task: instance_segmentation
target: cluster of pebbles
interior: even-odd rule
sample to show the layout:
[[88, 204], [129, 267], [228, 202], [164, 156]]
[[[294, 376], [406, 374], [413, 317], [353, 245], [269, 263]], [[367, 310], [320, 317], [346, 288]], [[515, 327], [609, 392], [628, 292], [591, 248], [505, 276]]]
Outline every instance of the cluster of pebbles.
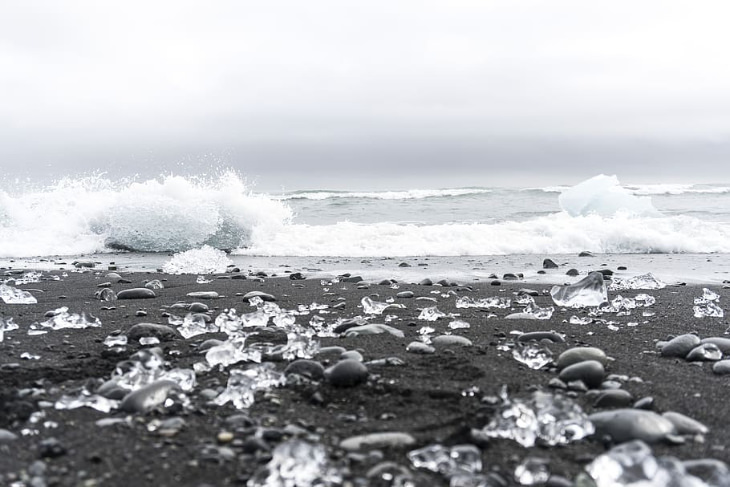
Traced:
[[[273, 282], [260, 274], [253, 279], [236, 278], [264, 288], [227, 296], [215, 284], [233, 277], [195, 281], [208, 289], [186, 292], [184, 302], [175, 291], [188, 276], [147, 280], [143, 286], [113, 290], [139, 280], [113, 273], [94, 276], [104, 280], [94, 293], [102, 311], [118, 317], [123, 306], [124, 328], [104, 331], [102, 355], [109, 364], [107, 375], [54, 383], [38, 380], [1, 397], [5, 411], [23, 404], [28, 410], [2, 422], [0, 445], [5, 456], [24, 458], [27, 462], [0, 476], [0, 481], [15, 487], [51, 485], [125, 485], [113, 472], [81, 467], [78, 459], [63, 463], [83, 446], [65, 437], [61, 418], [74, 421], [73, 428], [146, 443], [133, 449], [130, 457], [166, 454], [144, 469], [147, 481], [156, 485], [341, 486], [401, 487], [427, 485], [475, 486], [540, 485], [607, 485], [598, 466], [613, 461], [611, 446], [632, 445], [631, 462], [657, 461], [650, 446], [704, 442], [711, 429], [682, 411], [663, 410], [650, 395], [635, 397], [625, 386], [644, 385], [640, 370], [633, 376], [610, 373], [616, 362], [601, 347], [567, 345], [564, 333], [543, 329], [524, 317], [508, 322], [500, 320], [521, 307], [506, 308], [504, 295], [495, 309], [460, 309], [455, 303], [461, 297], [478, 293], [471, 287], [426, 279], [405, 289], [392, 279], [369, 285], [356, 275], [313, 283], [300, 273]], [[714, 374], [727, 374], [730, 339], [686, 334], [657, 344], [660, 355], [694, 361], [715, 360]], [[530, 367], [506, 352], [519, 348], [504, 332], [490, 338], [484, 329], [498, 323], [534, 328], [515, 335], [521, 353], [542, 353], [550, 348], [563, 350], [555, 359]], [[580, 474], [548, 459], [562, 456], [555, 448], [582, 445], [592, 452]], [[249, 326], [243, 318], [231, 325], [232, 305], [255, 307]], [[723, 463], [701, 458], [701, 466], [713, 465], [713, 474], [728, 485]], [[492, 463], [495, 448], [512, 451], [509, 466]], [[14, 450], [18, 444], [34, 446], [37, 458], [31, 462]], [[91, 426], [78, 426], [80, 408], [95, 411]], [[513, 374], [531, 381], [513, 391], [504, 386]], [[179, 449], [186, 451], [184, 465], [175, 465], [164, 459]], [[151, 306], [129, 311], [139, 303], [159, 302], [159, 319], [151, 319]], [[110, 452], [87, 452], [87, 461], [102, 465]], [[498, 360], [499, 374], [470, 365]], [[312, 297], [328, 304], [293, 302], [291, 295]], [[233, 464], [224, 482], [210, 474]], [[414, 397], [441, 408], [424, 413]], [[6, 360], [3, 374], [23, 368]], [[378, 407], [378, 396], [389, 403], [376, 412], [362, 406]], [[453, 425], [439, 416], [452, 415], [459, 410]], [[548, 299], [545, 292], [533, 292], [533, 300]], [[4, 347], [19, 329], [7, 333]], [[424, 422], [418, 415], [430, 417], [435, 423]], [[6, 318], [15, 308], [2, 308]], [[559, 328], [559, 320], [543, 321]], [[314, 346], [300, 345], [304, 337]]]

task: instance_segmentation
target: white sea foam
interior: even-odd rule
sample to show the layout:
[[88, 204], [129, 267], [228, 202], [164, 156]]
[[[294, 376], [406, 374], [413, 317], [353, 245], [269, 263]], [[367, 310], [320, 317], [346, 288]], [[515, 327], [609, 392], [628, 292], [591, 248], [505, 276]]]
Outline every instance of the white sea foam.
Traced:
[[492, 189], [480, 188], [454, 188], [452, 189], [416, 189], [401, 191], [373, 191], [357, 192], [335, 191], [299, 191], [276, 196], [277, 199], [284, 200], [300, 199], [321, 200], [344, 198], [376, 199], [387, 200], [406, 200], [445, 197], [453, 197], [484, 194], [492, 192]]
[[110, 247], [143, 251], [182, 251], [208, 244], [217, 248], [230, 249], [247, 245], [260, 229], [270, 232], [272, 227], [279, 227], [292, 218], [292, 212], [284, 203], [251, 193], [242, 179], [231, 171], [214, 178], [189, 178], [170, 176], [139, 182], [113, 182], [100, 177], [65, 179], [49, 187], [13, 193], [0, 190], [0, 229], [4, 235], [0, 242], [0, 257], [67, 255], [105, 251]]

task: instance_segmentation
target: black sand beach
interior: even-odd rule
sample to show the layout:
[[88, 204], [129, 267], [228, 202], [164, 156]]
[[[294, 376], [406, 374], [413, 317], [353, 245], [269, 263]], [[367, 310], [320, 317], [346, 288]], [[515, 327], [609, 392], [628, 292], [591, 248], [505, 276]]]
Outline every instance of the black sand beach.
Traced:
[[[399, 283], [397, 290], [383, 283], [323, 282], [313, 279], [293, 280], [286, 275], [232, 279], [233, 273], [213, 277], [210, 283], [197, 284], [195, 275], [123, 274], [126, 284], [107, 278], [107, 270], [95, 269], [51, 280], [59, 271], [44, 273], [40, 282], [21, 285], [37, 298], [38, 304], [0, 304], [0, 317], [13, 319], [20, 329], [5, 332], [0, 348], [0, 431], [0, 485], [119, 486], [207, 486], [244, 485], [255, 472], [269, 461], [273, 448], [296, 437], [325, 447], [332, 466], [340, 471], [345, 485], [395, 485], [376, 481], [371, 469], [391, 461], [413, 472], [412, 485], [449, 485], [445, 476], [411, 466], [407, 452], [433, 444], [476, 444], [480, 450], [484, 473], [494, 473], [513, 486], [515, 468], [529, 456], [545, 459], [552, 485], [570, 485], [586, 465], [609, 448], [608, 438], [595, 436], [566, 445], [525, 448], [511, 439], [475, 439], [471, 432], [487, 426], [499, 409], [499, 395], [505, 386], [510, 397], [527, 399], [536, 389], [571, 398], [589, 414], [602, 410], [594, 406], [598, 393], [549, 387], [558, 374], [554, 364], [534, 371], [513, 358], [511, 349], [520, 332], [553, 331], [563, 334], [565, 342], [544, 345], [557, 357], [571, 347], [596, 346], [609, 356], [605, 375], [631, 394], [631, 404], [645, 397], [655, 412], [675, 411], [695, 419], [710, 429], [705, 435], [684, 435], [682, 444], [661, 441], [651, 445], [655, 456], [672, 456], [682, 460], [710, 458], [730, 461], [730, 424], [726, 410], [730, 376], [713, 373], [712, 364], [659, 356], [655, 342], [690, 332], [705, 337], [727, 337], [727, 318], [694, 318], [693, 299], [702, 295], [702, 286], [672, 286], [659, 290], [609, 291], [609, 298], [649, 293], [657, 302], [646, 309], [656, 314], [644, 317], [637, 308], [628, 316], [607, 315], [600, 317], [618, 324], [569, 324], [571, 315], [586, 316], [585, 311], [556, 309], [550, 320], [504, 319], [521, 306], [504, 309], [455, 308], [456, 296], [513, 298], [520, 288], [537, 290], [536, 305], [552, 306], [548, 285], [517, 281], [454, 283], [448, 286]], [[339, 346], [361, 353], [369, 374], [366, 382], [339, 388], [327, 381], [290, 380], [287, 385], [259, 393], [249, 410], [211, 404], [210, 397], [225, 388], [229, 370], [247, 368], [244, 362], [197, 374], [197, 387], [186, 395], [190, 404], [174, 404], [135, 414], [114, 410], [106, 414], [87, 407], [58, 411], [53, 405], [62, 395], [78, 395], [83, 388], [93, 392], [110, 377], [118, 364], [145, 347], [134, 341], [117, 350], [102, 343], [111, 333], [125, 334], [137, 322], [168, 324], [168, 313], [184, 316], [186, 311], [169, 307], [178, 302], [205, 302], [213, 319], [229, 307], [246, 314], [254, 309], [241, 297], [251, 290], [273, 294], [280, 308], [293, 310], [316, 303], [329, 306], [321, 316], [328, 323], [365, 315], [360, 302], [365, 296], [380, 302], [392, 297], [406, 309], [391, 309], [369, 321], [382, 324], [386, 315], [397, 317], [387, 324], [405, 333], [403, 339], [390, 334], [319, 338], [322, 347]], [[197, 347], [208, 338], [226, 339], [224, 332], [163, 340], [158, 346], [171, 367], [189, 369], [205, 359]], [[102, 327], [54, 330], [40, 335], [28, 335], [29, 325], [47, 320], [45, 313], [63, 306], [98, 317]], [[468, 338], [473, 346], [439, 346], [434, 354], [418, 354], [405, 351], [424, 325], [435, 328], [434, 336], [448, 332]], [[355, 451], [343, 449], [341, 442], [349, 437], [378, 432], [405, 432], [416, 440], [412, 445], [384, 445]], [[111, 282], [113, 291], [140, 287], [153, 278], [164, 283], [153, 299], [101, 301], [93, 297], [100, 283]], [[455, 313], [471, 327], [449, 330], [449, 317], [433, 322], [419, 320], [419, 309], [435, 305], [444, 313]], [[312, 358], [326, 367], [338, 361], [338, 354], [323, 354]], [[216, 291], [221, 297], [204, 300], [187, 296], [189, 292]], [[729, 291], [713, 286], [723, 306]], [[315, 312], [297, 317], [297, 324], [307, 325]], [[290, 362], [274, 361], [274, 368], [282, 373]], [[171, 418], [182, 418], [161, 429], [154, 426]], [[97, 421], [110, 418], [121, 420], [105, 427]], [[413, 298], [395, 298], [402, 291], [413, 291]], [[416, 298], [435, 298], [436, 303]]]

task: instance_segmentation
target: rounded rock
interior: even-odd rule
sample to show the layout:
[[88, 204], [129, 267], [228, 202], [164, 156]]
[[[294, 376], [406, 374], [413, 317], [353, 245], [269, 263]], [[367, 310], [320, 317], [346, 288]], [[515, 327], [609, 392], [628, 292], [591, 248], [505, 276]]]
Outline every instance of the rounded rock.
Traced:
[[117, 295], [117, 300], [132, 299], [149, 299], [156, 298], [156, 294], [153, 290], [145, 288], [134, 288], [120, 291]]
[[144, 413], [164, 403], [170, 392], [179, 388], [178, 384], [173, 381], [162, 379], [154, 382], [131, 392], [124, 397], [119, 406], [120, 410], [132, 413]]
[[574, 381], [581, 381], [586, 384], [589, 388], [596, 388], [600, 386], [606, 373], [604, 367], [601, 362], [594, 360], [585, 360], [568, 366], [562, 369], [559, 375], [561, 380], [567, 383]]
[[730, 360], [721, 360], [713, 364], [713, 373], [720, 375], [726, 375], [730, 374]]
[[665, 440], [671, 435], [676, 433], [673, 423], [667, 419], [651, 411], [635, 409], [620, 409], [616, 410], [590, 414], [589, 419], [594, 425], [598, 436], [609, 436], [614, 443], [622, 443], [633, 440], [641, 440], [647, 443], [654, 443]]
[[712, 343], [704, 343], [691, 350], [686, 357], [686, 361], [717, 361], [721, 360], [723, 356], [722, 351], [718, 347], [718, 346]]
[[598, 362], [605, 366], [608, 362], [608, 358], [603, 350], [593, 347], [576, 347], [567, 350], [558, 356], [557, 364], [557, 368], [561, 370], [571, 365], [590, 360]]
[[435, 353], [435, 348], [423, 342], [417, 341], [413, 341], [406, 346], [406, 351], [410, 353], [421, 354], [431, 354]]
[[621, 389], [613, 389], [600, 392], [592, 405], [597, 408], [606, 408], [610, 409], [617, 408], [626, 408], [630, 406], [633, 400], [632, 396], [628, 391]]
[[457, 335], [441, 335], [433, 338], [431, 343], [434, 348], [463, 347], [469, 347], [473, 346], [472, 341], [465, 337]]
[[299, 375], [315, 381], [320, 381], [324, 376], [324, 367], [318, 362], [312, 360], [300, 359], [292, 362], [288, 365], [284, 372], [286, 376], [293, 374]]
[[148, 337], [153, 337], [157, 338], [161, 341], [170, 341], [180, 336], [175, 329], [165, 325], [150, 323], [140, 323], [131, 327], [126, 333], [128, 340], [133, 341], [139, 340], [139, 338]]
[[700, 338], [693, 334], [684, 334], [676, 337], [665, 343], [661, 348], [660, 355], [666, 357], [677, 357], [684, 358], [696, 347], [700, 344]]
[[366, 381], [369, 374], [367, 367], [362, 363], [358, 361], [350, 359], [346, 359], [338, 362], [334, 365], [325, 370], [325, 377], [330, 384], [336, 387], [353, 387]]
[[683, 414], [671, 411], [667, 411], [662, 414], [663, 417], [671, 422], [674, 426], [676, 433], [682, 435], [688, 435], [705, 434], [709, 432], [709, 428], [698, 421]]

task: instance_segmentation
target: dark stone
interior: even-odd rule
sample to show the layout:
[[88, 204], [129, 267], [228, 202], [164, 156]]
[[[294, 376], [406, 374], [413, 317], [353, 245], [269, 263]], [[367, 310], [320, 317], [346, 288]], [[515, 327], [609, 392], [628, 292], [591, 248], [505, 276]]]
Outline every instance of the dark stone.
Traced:
[[301, 272], [296, 272], [291, 274], [290, 273], [289, 278], [291, 280], [304, 280], [305, 278]]
[[53, 437], [42, 440], [39, 446], [39, 453], [41, 458], [55, 458], [63, 456], [67, 453], [67, 449], [61, 444], [59, 440]]
[[601, 383], [605, 375], [605, 370], [603, 364], [595, 360], [587, 360], [570, 365], [561, 370], [559, 377], [562, 381], [568, 383], [579, 380], [583, 382], [590, 388], [597, 388]]
[[700, 339], [697, 335], [691, 334], [683, 334], [672, 339], [661, 347], [660, 354], [665, 357], [677, 357], [684, 358], [696, 347], [700, 344]]
[[433, 281], [427, 277], [419, 282], [419, 285], [426, 286], [431, 286], [433, 285]]
[[531, 332], [524, 333], [518, 337], [518, 342], [523, 342], [538, 341], [547, 340], [554, 343], [564, 343], [565, 339], [561, 335], [556, 332], [548, 331], [537, 331]]
[[543, 262], [543, 269], [555, 269], [559, 267], [554, 261], [548, 258], [545, 258]]
[[346, 359], [338, 362], [334, 365], [325, 371], [325, 377], [330, 384], [336, 387], [352, 387], [360, 384], [366, 381], [369, 374], [367, 367], [362, 363], [358, 361], [350, 359]]
[[131, 392], [124, 397], [119, 406], [120, 410], [132, 413], [144, 413], [163, 404], [171, 391], [180, 388], [174, 381], [162, 379], [154, 382]]
[[117, 295], [117, 300], [130, 299], [149, 299], [157, 297], [153, 290], [145, 288], [134, 288], [120, 291]]
[[291, 362], [284, 372], [286, 376], [293, 374], [299, 375], [319, 382], [324, 376], [324, 367], [318, 362], [311, 360], [302, 359]]
[[598, 395], [593, 404], [594, 408], [624, 408], [629, 407], [633, 400], [632, 396], [628, 391], [621, 389], [613, 389], [609, 390], [601, 391]]
[[579, 275], [579, 271], [577, 269], [571, 268], [573, 269], [569, 269], [566, 273], [566, 275], [573, 277], [577, 276]]
[[272, 302], [277, 300], [275, 296], [261, 291], [250, 291], [243, 296], [243, 301], [247, 301], [252, 298], [257, 297], [261, 298], [264, 301]]
[[593, 254], [589, 251], [583, 251], [578, 254], [578, 257], [593, 257]]

